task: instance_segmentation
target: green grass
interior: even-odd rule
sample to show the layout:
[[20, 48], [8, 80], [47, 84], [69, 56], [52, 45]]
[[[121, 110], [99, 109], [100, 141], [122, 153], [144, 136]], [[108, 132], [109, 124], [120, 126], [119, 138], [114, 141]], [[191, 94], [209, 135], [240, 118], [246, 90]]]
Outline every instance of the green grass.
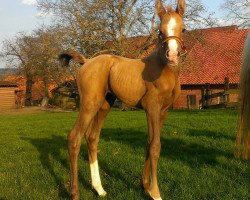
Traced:
[[[166, 122], [161, 136], [162, 148], [158, 169], [159, 179], [159, 184], [163, 199], [181, 199], [185, 200], [210, 199], [226, 200], [231, 199], [250, 199], [250, 163], [235, 159], [233, 155], [235, 140], [237, 112], [233, 110], [208, 110], [206, 111], [171, 111]], [[27, 199], [37, 200], [42, 199], [69, 199], [69, 181], [67, 143], [66, 138], [75, 120], [77, 113], [62, 113], [43, 112], [39, 113], [0, 115], [0, 200]], [[141, 111], [112, 111], [106, 121], [99, 145], [99, 162], [102, 181], [108, 196], [102, 199], [123, 200], [138, 200], [147, 199], [140, 185], [140, 179], [144, 161], [147, 133], [145, 114]], [[87, 148], [83, 141], [79, 163], [79, 178], [81, 199], [100, 199], [91, 188], [89, 165], [87, 161]]]

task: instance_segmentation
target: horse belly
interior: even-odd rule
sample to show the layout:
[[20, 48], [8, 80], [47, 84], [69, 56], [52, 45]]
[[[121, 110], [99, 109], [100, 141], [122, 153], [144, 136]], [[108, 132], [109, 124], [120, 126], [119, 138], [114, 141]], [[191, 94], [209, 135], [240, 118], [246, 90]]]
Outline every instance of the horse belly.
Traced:
[[111, 71], [110, 72], [110, 86], [112, 91], [116, 96], [119, 99], [126, 104], [132, 106], [136, 106], [140, 101], [143, 95], [145, 94], [146, 90], [145, 84], [142, 78], [142, 71], [143, 69], [139, 67], [126, 67], [118, 66], [116, 67], [112, 67]]

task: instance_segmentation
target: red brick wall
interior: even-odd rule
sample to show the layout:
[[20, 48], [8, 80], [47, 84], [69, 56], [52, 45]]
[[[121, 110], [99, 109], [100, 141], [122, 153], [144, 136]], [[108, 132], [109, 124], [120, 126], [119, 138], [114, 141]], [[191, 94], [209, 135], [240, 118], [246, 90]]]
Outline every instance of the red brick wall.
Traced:
[[199, 106], [199, 102], [201, 99], [201, 90], [183, 90], [182, 89], [181, 94], [177, 101], [174, 103], [173, 108], [176, 109], [183, 109], [188, 108], [188, 95], [195, 95], [196, 97], [196, 103], [195, 107], [192, 107], [198, 109], [200, 105]]
[[[173, 108], [176, 109], [188, 109], [186, 108], [200, 109], [201, 107], [201, 90], [199, 89], [195, 90], [182, 90], [181, 93], [180, 97], [177, 100], [173, 105]], [[194, 106], [190, 107], [188, 107], [188, 95], [195, 95], [196, 99], [196, 103]], [[238, 94], [230, 94], [229, 97], [229, 101], [232, 102], [237, 102], [238, 100]], [[210, 103], [212, 104], [216, 104], [220, 103], [221, 99], [219, 97], [217, 98], [213, 98]], [[225, 90], [221, 90], [217, 89], [218, 90], [213, 90], [212, 93], [215, 93], [222, 92]]]

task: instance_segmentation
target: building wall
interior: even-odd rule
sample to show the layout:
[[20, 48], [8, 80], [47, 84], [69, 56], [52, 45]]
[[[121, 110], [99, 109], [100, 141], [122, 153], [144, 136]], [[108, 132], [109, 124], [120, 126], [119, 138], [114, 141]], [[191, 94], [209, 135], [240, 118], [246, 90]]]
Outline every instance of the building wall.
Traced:
[[[202, 98], [201, 89], [195, 89], [193, 90], [182, 90], [181, 93], [180, 97], [177, 100], [173, 105], [173, 108], [176, 109], [201, 109], [202, 102], [201, 101]], [[219, 104], [223, 102], [224, 101], [223, 97], [217, 97], [210, 100], [210, 104], [213, 105]], [[229, 94], [229, 102], [238, 102], [239, 99], [238, 94]], [[225, 90], [219, 89], [213, 89], [212, 92], [213, 93], [223, 92]]]
[[186, 108], [193, 109], [199, 109], [200, 107], [200, 102], [199, 102], [201, 99], [201, 90], [197, 90], [199, 89], [195, 90], [182, 90], [181, 93], [180, 97], [177, 100], [173, 105], [173, 108], [176, 109], [188, 109]]
[[0, 111], [5, 109], [9, 109], [14, 108], [16, 107], [15, 102], [15, 89], [17, 88], [13, 87], [0, 87]]

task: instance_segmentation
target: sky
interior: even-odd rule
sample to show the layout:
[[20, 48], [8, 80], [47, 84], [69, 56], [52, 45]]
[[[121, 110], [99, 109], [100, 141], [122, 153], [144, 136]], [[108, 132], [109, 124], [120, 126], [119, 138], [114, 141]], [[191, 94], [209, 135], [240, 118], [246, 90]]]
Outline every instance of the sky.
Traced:
[[33, 30], [41, 24], [43, 23], [44, 19], [40, 17], [41, 18], [38, 17], [39, 13], [35, 6], [35, 0], [0, 0], [0, 41], [1, 41], [5, 38], [9, 38], [13, 36], [19, 32], [26, 31], [28, 32]]
[[[41, 17], [41, 13], [36, 9], [36, 0], [0, 0], [0, 49], [2, 48], [2, 44], [1, 44], [4, 39], [10, 39], [14, 37], [18, 32], [23, 32], [28, 33], [37, 28], [42, 24], [48, 23], [48, 18], [47, 20], [43, 17]], [[209, 11], [215, 13], [218, 18], [220, 15], [220, 7], [224, 0], [202, 0], [202, 1]], [[4, 63], [0, 63], [0, 67], [4, 67]], [[167, 0], [163, 0], [163, 2], [167, 2]]]

